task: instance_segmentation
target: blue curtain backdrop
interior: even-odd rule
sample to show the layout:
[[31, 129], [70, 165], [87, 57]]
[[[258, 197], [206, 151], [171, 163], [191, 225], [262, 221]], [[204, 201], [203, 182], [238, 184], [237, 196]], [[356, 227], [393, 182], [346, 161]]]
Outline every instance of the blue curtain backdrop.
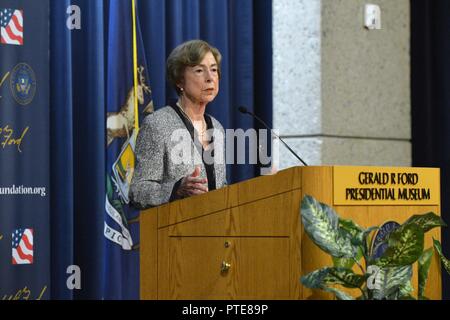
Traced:
[[[103, 220], [105, 185], [104, 179], [105, 157], [104, 144], [105, 138], [105, 109], [104, 36], [103, 9], [104, 5], [102, 1], [83, 0], [71, 2], [81, 8], [84, 23], [81, 30], [70, 31], [66, 26], [66, 11], [70, 1], [52, 0], [51, 5], [51, 127], [51, 185], [54, 189], [51, 199], [51, 214], [52, 298], [64, 299], [79, 298], [101, 298], [103, 294], [103, 267], [104, 255]], [[69, 291], [66, 284], [67, 277], [66, 270], [69, 265], [77, 265], [81, 267], [82, 290]]]
[[[103, 234], [105, 197], [105, 126], [108, 45], [108, 24], [111, 18], [109, 10], [111, 3], [129, 0], [51, 0], [51, 167], [51, 238], [52, 298], [67, 299], [135, 298], [139, 288], [130, 289], [108, 283], [105, 242]], [[223, 69], [220, 93], [215, 102], [208, 106], [207, 112], [216, 117], [227, 129], [256, 127], [252, 119], [237, 112], [237, 107], [243, 105], [264, 118], [271, 125], [272, 95], [271, 0], [153, 0], [149, 1], [138, 1], [138, 11], [154, 104], [157, 110], [175, 97], [174, 91], [167, 85], [165, 75], [165, 60], [172, 49], [183, 41], [198, 38], [204, 39], [218, 48], [223, 56]], [[254, 177], [257, 172], [257, 166], [229, 166], [228, 181], [232, 183]], [[74, 264], [81, 267], [81, 290], [68, 291], [66, 268]], [[81, 10], [81, 30], [70, 30], [66, 27], [67, 9], [70, 4], [79, 6]], [[121, 282], [128, 274], [122, 274]]]

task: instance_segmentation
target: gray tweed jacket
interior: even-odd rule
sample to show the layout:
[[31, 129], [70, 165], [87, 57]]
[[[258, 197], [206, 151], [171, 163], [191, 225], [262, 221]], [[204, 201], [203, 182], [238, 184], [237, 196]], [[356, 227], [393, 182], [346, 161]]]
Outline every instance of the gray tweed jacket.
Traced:
[[[201, 178], [207, 178], [206, 167], [201, 155], [202, 149], [195, 145], [190, 132], [180, 116], [173, 107], [167, 106], [156, 111], [145, 118], [139, 133], [136, 146], [136, 162], [134, 175], [130, 186], [129, 197], [133, 206], [141, 210], [163, 204], [176, 199], [175, 192], [182, 178], [193, 172], [196, 166], [201, 166]], [[204, 157], [205, 161], [212, 165], [217, 189], [221, 188], [226, 185], [225, 144], [225, 134], [222, 126], [214, 117], [210, 116], [214, 130], [210, 130], [214, 138], [211, 150], [204, 153], [213, 157]]]

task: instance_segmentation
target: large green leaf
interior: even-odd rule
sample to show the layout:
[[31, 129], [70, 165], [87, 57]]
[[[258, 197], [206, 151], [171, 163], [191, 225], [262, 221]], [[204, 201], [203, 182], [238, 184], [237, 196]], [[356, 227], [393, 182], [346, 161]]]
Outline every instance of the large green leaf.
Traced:
[[310, 273], [308, 275], [301, 277], [301, 283], [305, 286], [309, 288], [316, 289], [320, 289], [326, 285], [332, 285], [336, 284], [341, 285], [348, 288], [359, 288], [365, 283], [366, 277], [355, 273], [351, 270], [343, 268], [331, 268], [327, 267]]
[[411, 299], [415, 300], [412, 296], [412, 294], [414, 290], [411, 280], [408, 280], [405, 285], [400, 286], [399, 291], [399, 299], [404, 300], [411, 300]]
[[322, 287], [323, 290], [328, 292], [333, 293], [335, 294], [337, 299], [340, 300], [355, 300], [354, 297], [351, 296], [337, 289], [333, 288], [326, 287]]
[[363, 232], [365, 230], [362, 228], [353, 221], [352, 220], [339, 218], [339, 228], [344, 230], [347, 231], [352, 238], [356, 238], [358, 234]]
[[396, 299], [393, 297], [400, 297], [400, 288], [407, 286], [412, 276], [412, 266], [409, 265], [407, 266], [388, 268], [381, 268], [375, 277], [374, 285], [374, 289], [371, 290], [373, 299], [377, 300], [390, 299]]
[[357, 249], [357, 253], [355, 258], [338, 258], [332, 257], [332, 259], [334, 267], [339, 268], [352, 269], [356, 262], [356, 261], [360, 261], [363, 256], [363, 252], [362, 247], [358, 247]]
[[433, 248], [430, 248], [423, 252], [418, 261], [419, 268], [418, 271], [419, 281], [418, 296], [420, 300], [424, 295], [426, 284], [428, 277], [429, 271], [431, 264], [433, 253], [434, 253]]
[[[341, 268], [352, 269], [355, 264], [355, 259], [351, 258], [338, 258], [332, 257], [333, 265], [333, 266], [337, 268]], [[358, 260], [361, 258], [360, 256]]]
[[366, 261], [369, 261], [370, 250], [369, 245], [367, 239], [371, 232], [377, 229], [379, 229], [379, 227], [371, 227], [366, 230], [358, 235], [356, 243], [363, 249], [363, 256], [365, 257]]
[[361, 227], [351, 220], [348, 220], [339, 218], [339, 226], [340, 230], [344, 230], [344, 232], [347, 232], [351, 237], [351, 241], [353, 245], [357, 246], [361, 246], [364, 251], [367, 251], [365, 247], [368, 235], [373, 231], [379, 228], [377, 227], [372, 227], [368, 229], [367, 230]]
[[326, 268], [322, 269], [316, 270], [306, 275], [301, 277], [301, 283], [306, 287], [313, 289], [321, 289], [324, 284], [324, 279], [329, 272], [329, 268]]
[[376, 261], [375, 264], [381, 267], [387, 267], [406, 266], [412, 264], [418, 260], [423, 251], [424, 243], [424, 233], [421, 228], [414, 224], [407, 224], [409, 225], [404, 225], [390, 234], [388, 238], [388, 248], [381, 258]]
[[352, 246], [350, 237], [347, 232], [340, 232], [339, 227], [339, 218], [332, 208], [324, 204], [320, 203], [311, 196], [306, 195], [302, 200], [301, 213], [302, 221], [305, 231], [314, 243], [324, 251], [334, 257], [341, 258], [351, 258], [356, 256], [356, 249]]
[[351, 242], [353, 246], [357, 248], [357, 254], [355, 258], [356, 259], [337, 258], [333, 258], [334, 266], [339, 267], [352, 268], [355, 263], [355, 259], [358, 261], [364, 256], [367, 261], [368, 255], [367, 238], [370, 233], [379, 227], [372, 227], [366, 230], [358, 225], [353, 221], [339, 218], [339, 227], [340, 231], [347, 232], [351, 238]]
[[359, 288], [365, 283], [366, 277], [362, 275], [356, 274], [351, 270], [343, 268], [329, 268], [328, 273], [324, 278], [323, 282], [327, 284], [338, 284], [348, 288]]
[[414, 224], [422, 228], [423, 232], [425, 233], [431, 230], [436, 227], [439, 227], [446, 226], [446, 224], [441, 218], [441, 217], [432, 212], [429, 212], [429, 213], [421, 215], [415, 215], [410, 217], [403, 225]]
[[440, 242], [434, 239], [433, 238], [434, 247], [438, 253], [441, 260], [442, 264], [447, 272], [448, 273], [450, 274], [450, 261], [443, 255], [442, 248]]

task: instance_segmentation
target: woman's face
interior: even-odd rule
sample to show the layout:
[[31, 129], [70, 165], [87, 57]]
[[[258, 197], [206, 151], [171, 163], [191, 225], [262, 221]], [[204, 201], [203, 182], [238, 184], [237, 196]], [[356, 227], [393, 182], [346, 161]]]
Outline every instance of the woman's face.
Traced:
[[193, 67], [186, 67], [184, 74], [184, 82], [181, 86], [184, 90], [184, 95], [190, 100], [195, 103], [206, 104], [214, 100], [218, 93], [219, 87], [219, 82], [218, 65], [212, 53], [208, 52], [200, 63], [200, 64]]

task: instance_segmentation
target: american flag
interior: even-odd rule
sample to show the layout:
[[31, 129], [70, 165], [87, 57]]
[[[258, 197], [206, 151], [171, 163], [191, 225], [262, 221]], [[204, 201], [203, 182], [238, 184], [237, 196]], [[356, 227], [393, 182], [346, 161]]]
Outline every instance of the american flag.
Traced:
[[23, 45], [23, 10], [7, 9], [0, 9], [0, 18], [1, 34], [0, 41], [2, 44]]
[[33, 229], [16, 229], [12, 234], [12, 265], [21, 264], [33, 264]]

